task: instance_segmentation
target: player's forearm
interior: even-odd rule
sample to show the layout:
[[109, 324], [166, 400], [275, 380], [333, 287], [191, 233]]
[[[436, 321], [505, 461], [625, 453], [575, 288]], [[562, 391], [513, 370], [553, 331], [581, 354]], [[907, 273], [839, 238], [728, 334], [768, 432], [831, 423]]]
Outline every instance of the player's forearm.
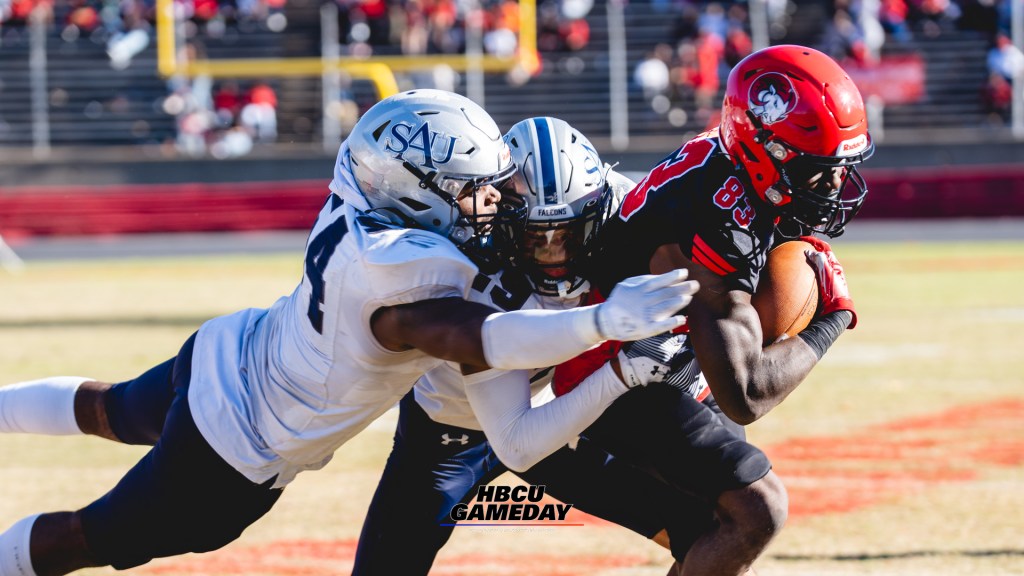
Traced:
[[711, 330], [693, 329], [691, 334], [698, 360], [719, 405], [729, 418], [741, 424], [749, 424], [762, 417], [779, 404], [800, 385], [816, 364], [818, 359], [813, 350], [800, 337], [783, 340], [762, 349], [760, 328], [756, 313], [748, 306], [740, 304], [729, 318], [715, 321]]
[[[673, 271], [660, 275], [647, 275], [630, 278], [618, 283], [604, 303], [567, 310], [522, 310], [499, 313], [488, 307], [455, 298], [441, 298], [379, 309], [371, 319], [372, 330], [379, 343], [391, 350], [419, 349], [435, 357], [471, 366], [487, 366], [507, 370], [556, 365], [572, 358], [604, 340], [638, 340], [677, 328], [686, 320], [678, 313], [689, 304], [700, 284], [686, 280], [686, 271]], [[482, 322], [480, 315], [490, 313]]]
[[604, 340], [598, 329], [596, 315], [596, 305], [568, 310], [525, 310], [495, 314], [488, 317], [482, 326], [481, 333], [482, 346], [487, 366], [507, 370], [557, 365], [576, 356]]
[[612, 402], [628, 390], [607, 363], [570, 392], [538, 407], [530, 407], [529, 384], [523, 371], [507, 371], [484, 379], [468, 377], [466, 383], [467, 396], [480, 424], [499, 459], [513, 471], [525, 471], [569, 442], [594, 422]]
[[[375, 333], [382, 344], [394, 350], [415, 348], [435, 357], [469, 366], [498, 368], [504, 370], [526, 369], [559, 364], [578, 355], [605, 339], [599, 332], [595, 306], [556, 311], [532, 310], [496, 313], [494, 309], [462, 300], [451, 298], [389, 308], [374, 317]], [[387, 334], [396, 335], [388, 346]]]
[[751, 422], [761, 418], [779, 404], [794, 390], [799, 386], [817, 363], [817, 358], [799, 338], [792, 338], [772, 344], [763, 350], [746, 388], [746, 407]]
[[756, 311], [738, 293], [726, 297], [732, 300], [729, 306], [720, 306], [713, 309], [693, 306], [690, 318], [690, 335], [699, 364], [720, 407], [729, 418], [741, 424], [749, 424], [764, 414], [763, 407], [771, 403], [772, 392], [768, 389], [774, 382], [765, 376], [772, 359], [764, 357], [761, 345], [761, 330]]

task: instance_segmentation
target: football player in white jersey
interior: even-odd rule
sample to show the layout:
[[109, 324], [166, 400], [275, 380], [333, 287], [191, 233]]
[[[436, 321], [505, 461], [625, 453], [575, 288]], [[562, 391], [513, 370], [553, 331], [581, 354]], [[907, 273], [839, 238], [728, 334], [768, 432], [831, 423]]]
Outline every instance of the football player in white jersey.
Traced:
[[[154, 558], [220, 549], [269, 510], [296, 473], [323, 468], [337, 448], [402, 398], [421, 374], [447, 361], [464, 365], [468, 372], [494, 367], [513, 375], [511, 382], [528, 377], [523, 369], [554, 364], [608, 339], [635, 340], [674, 328], [697, 286], [680, 273], [635, 278], [622, 283], [603, 304], [567, 310], [501, 312], [468, 299], [479, 268], [469, 256], [486, 254], [488, 231], [516, 221], [522, 205], [496, 188], [516, 171], [510, 153], [492, 119], [477, 105], [455, 93], [418, 89], [385, 99], [366, 112], [340, 150], [330, 195], [307, 240], [304, 276], [295, 290], [267, 309], [249, 309], [208, 321], [185, 344], [177, 356], [132, 381], [112, 386], [83, 378], [50, 378], [0, 389], [0, 432], [88, 433], [154, 447], [111, 491], [83, 509], [28, 516], [0, 535], [0, 576], [60, 575], [89, 566], [135, 567]], [[558, 403], [564, 439], [586, 426], [627, 389], [618, 378], [593, 378]], [[535, 338], [536, 333], [554, 336], [556, 344]]]
[[[613, 455], [600, 443], [583, 436], [568, 449], [563, 436], [550, 432], [561, 429], [546, 388], [553, 370], [533, 370], [529, 386], [507, 382], [499, 369], [464, 378], [456, 364], [443, 364], [426, 373], [402, 402], [393, 448], [363, 526], [354, 564], [353, 576], [425, 575], [454, 528], [453, 508], [472, 499], [479, 488], [510, 468], [532, 484], [545, 486], [548, 493], [587, 512], [619, 524], [669, 547], [682, 562], [695, 539], [714, 530], [713, 503], [722, 492], [755, 484], [770, 474], [770, 464], [759, 449], [743, 441], [742, 427], [722, 418], [695, 363], [685, 335], [661, 335], [630, 344], [587, 378], [622, 378], [631, 386], [659, 383], [622, 398], [651, 391], [659, 401], [678, 402], [679, 410], [671, 415], [650, 413], [649, 417], [662, 419], [663, 437], [650, 437], [645, 448]], [[634, 184], [605, 165], [588, 139], [564, 121], [540, 116], [517, 123], [506, 136], [518, 168], [514, 186], [528, 200], [529, 218], [526, 228], [514, 237], [513, 264], [491, 275], [478, 274], [471, 299], [504, 309], [572, 309], [593, 295], [579, 265], [604, 221]], [[682, 486], [666, 484], [648, 450], [675, 457], [685, 456], [692, 481]], [[754, 488], [727, 511], [747, 514], [738, 523], [759, 525], [765, 505]], [[646, 400], [625, 404], [617, 419], [594, 431], [598, 439], [609, 427], [628, 426]]]

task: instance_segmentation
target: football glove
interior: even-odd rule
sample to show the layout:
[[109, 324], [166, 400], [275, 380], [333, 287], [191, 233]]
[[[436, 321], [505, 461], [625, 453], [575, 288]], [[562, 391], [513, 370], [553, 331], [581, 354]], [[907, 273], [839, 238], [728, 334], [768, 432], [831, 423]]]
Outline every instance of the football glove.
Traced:
[[687, 341], [687, 335], [666, 333], [637, 341], [624, 343], [617, 356], [623, 379], [627, 387], [645, 386], [650, 383], [665, 381], [672, 370], [674, 362]]
[[848, 328], [853, 329], [857, 322], [857, 316], [842, 266], [827, 242], [812, 236], [804, 236], [799, 238], [815, 247], [815, 252], [807, 251], [806, 256], [809, 263], [814, 268], [821, 298], [821, 316], [840, 310], [848, 310], [853, 316]]
[[633, 341], [672, 330], [682, 325], [686, 317], [678, 313], [689, 304], [700, 285], [694, 280], [687, 281], [687, 270], [674, 270], [660, 275], [645, 275], [629, 278], [617, 284], [605, 302], [598, 305], [595, 315], [598, 334], [606, 340]]

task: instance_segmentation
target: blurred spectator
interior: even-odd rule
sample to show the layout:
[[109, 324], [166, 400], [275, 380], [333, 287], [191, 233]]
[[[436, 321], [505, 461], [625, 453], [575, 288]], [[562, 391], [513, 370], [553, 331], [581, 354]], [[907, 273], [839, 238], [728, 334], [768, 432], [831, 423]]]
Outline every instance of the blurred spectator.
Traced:
[[251, 134], [243, 127], [239, 125], [235, 125], [217, 135], [210, 146], [210, 153], [214, 158], [221, 159], [235, 158], [247, 155], [253, 150], [253, 140]]
[[[538, 14], [537, 47], [540, 52], [573, 52], [581, 50], [589, 44], [590, 36], [590, 29], [589, 24], [585, 18], [578, 15], [585, 10], [589, 10], [589, 4], [583, 3], [572, 3], [560, 6], [555, 0], [545, 0], [540, 6]], [[562, 9], [567, 6], [568, 13]]]
[[125, 32], [119, 32], [110, 37], [107, 47], [107, 51], [112, 67], [117, 70], [126, 69], [130, 64], [132, 59], [149, 45], [150, 39], [149, 31], [143, 26], [139, 26]]
[[204, 103], [202, 95], [202, 88], [195, 89], [186, 81], [178, 80], [174, 90], [164, 101], [163, 108], [165, 112], [175, 116], [177, 135], [175, 141], [175, 148], [181, 154], [191, 157], [200, 157], [205, 155], [208, 135], [215, 125], [215, 121], [212, 113]]
[[451, 0], [427, 0], [424, 5], [428, 19], [429, 38], [428, 47], [428, 53], [460, 53], [463, 49], [464, 39], [461, 31], [456, 25], [458, 21], [456, 4]]
[[867, 48], [861, 31], [849, 13], [844, 9], [837, 9], [823, 36], [823, 41], [819, 49], [838, 61], [842, 61], [846, 59], [852, 59], [860, 65], [871, 64], [870, 53]]
[[[487, 21], [483, 41], [486, 52], [496, 56], [508, 58], [515, 55], [518, 45], [518, 11], [515, 7], [515, 3], [509, 2], [502, 2], [487, 11]], [[506, 7], [511, 4], [515, 10], [510, 14]]]
[[544, 0], [540, 5], [538, 10], [537, 39], [538, 50], [542, 52], [550, 52], [561, 51], [560, 19], [558, 6], [556, 2], [552, 0]]
[[365, 39], [368, 44], [375, 47], [388, 45], [390, 41], [390, 20], [388, 8], [385, 0], [361, 0], [354, 10], [353, 20], [361, 21], [366, 27], [368, 35]]
[[700, 18], [700, 11], [698, 7], [691, 3], [687, 2], [680, 6], [680, 10], [673, 27], [673, 39], [678, 42], [685, 40], [692, 40], [696, 38], [699, 29], [698, 22]]
[[671, 77], [678, 99], [685, 100], [694, 97], [694, 90], [700, 72], [696, 46], [691, 40], [682, 40], [677, 47], [675, 64], [671, 70]]
[[1000, 75], [1009, 82], [1024, 73], [1024, 54], [1018, 47], [1014, 45], [1009, 37], [1004, 34], [998, 34], [995, 39], [993, 45], [988, 51], [987, 64], [989, 72]]
[[403, 53], [412, 55], [419, 54], [425, 54], [427, 50], [428, 39], [427, 18], [423, 10], [421, 0], [407, 0], [404, 9], [404, 26], [401, 33], [400, 44]]
[[1013, 85], [1014, 79], [1024, 77], [1024, 53], [1012, 43], [1009, 37], [1004, 34], [997, 34], [987, 56], [988, 80], [983, 92], [983, 100], [986, 110], [994, 121], [1004, 123], [1009, 119], [1013, 98]]
[[908, 7], [905, 0], [882, 0], [879, 7], [878, 18], [879, 22], [889, 38], [899, 43], [907, 43], [912, 39], [909, 27], [907, 21]]
[[593, 7], [593, 0], [559, 0], [560, 15], [564, 21], [569, 21], [586, 18]]
[[560, 29], [560, 33], [563, 43], [564, 49], [568, 51], [573, 52], [581, 50], [588, 45], [590, 37], [590, 28], [588, 22], [582, 18], [577, 18], [563, 23]]
[[769, 29], [769, 34], [770, 38], [775, 39], [784, 37], [787, 31], [790, 20], [790, 14], [796, 10], [795, 4], [789, 0], [765, 0]]
[[666, 44], [660, 43], [652, 51], [648, 52], [645, 58], [635, 68], [633, 78], [635, 84], [642, 90], [645, 100], [650, 104], [658, 97], [665, 97], [671, 85], [669, 63], [672, 57], [672, 48]]
[[[83, 0], [72, 0], [69, 4], [69, 12], [67, 18], [67, 24], [74, 27], [76, 30], [75, 38], [81, 35], [87, 35], [99, 27], [100, 21], [99, 15], [94, 7]], [[14, 0], [15, 17], [17, 17], [19, 7], [24, 7], [30, 9], [33, 3], [31, 0]]]
[[753, 45], [750, 37], [743, 28], [734, 27], [729, 30], [724, 47], [724, 57], [726, 65], [730, 69], [753, 51]]
[[998, 30], [1003, 32], [1009, 34], [1011, 30], [1012, 10], [1012, 4], [1013, 0], [996, 0], [998, 4], [997, 6], [998, 18]]
[[678, 45], [676, 51], [676, 60], [671, 70], [671, 77], [677, 98], [683, 101], [693, 98], [696, 114], [695, 119], [703, 125], [712, 119], [719, 92], [725, 47], [724, 41], [714, 33], [701, 28], [696, 40], [682, 40]]
[[982, 101], [991, 121], [996, 124], [1005, 124], [1009, 119], [1012, 106], [1013, 92], [1012, 84], [1002, 74], [993, 72], [989, 74], [987, 83], [982, 92]]
[[928, 37], [935, 37], [945, 32], [953, 31], [961, 14], [959, 6], [951, 0], [911, 0], [911, 18], [915, 27]]
[[881, 7], [880, 0], [849, 0], [849, 11], [861, 34], [866, 55], [858, 60], [869, 63], [875, 63], [880, 59], [882, 47], [886, 38], [886, 33], [879, 20], [879, 15]]
[[720, 41], [724, 41], [728, 32], [729, 24], [725, 10], [722, 5], [716, 2], [710, 2], [705, 8], [698, 19], [698, 30], [715, 35]]
[[254, 138], [258, 142], [272, 142], [276, 140], [277, 134], [277, 121], [276, 117], [277, 99], [274, 89], [264, 82], [258, 82], [249, 89], [247, 96], [248, 101], [242, 108], [240, 114], [240, 123]]
[[232, 126], [236, 121], [243, 104], [243, 98], [238, 83], [232, 80], [227, 80], [221, 84], [214, 93], [212, 98], [214, 111], [217, 117], [218, 125], [224, 127]]

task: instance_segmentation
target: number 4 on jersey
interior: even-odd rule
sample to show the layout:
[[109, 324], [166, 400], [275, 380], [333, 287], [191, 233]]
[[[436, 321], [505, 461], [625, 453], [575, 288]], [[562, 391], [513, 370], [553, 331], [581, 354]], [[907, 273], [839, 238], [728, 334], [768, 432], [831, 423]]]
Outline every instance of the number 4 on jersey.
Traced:
[[322, 306], [324, 302], [326, 286], [323, 276], [329, 261], [335, 250], [348, 230], [346, 220], [343, 215], [330, 224], [311, 240], [307, 249], [305, 260], [305, 273], [311, 284], [311, 292], [307, 315], [314, 329], [319, 333], [323, 334], [323, 313]]

